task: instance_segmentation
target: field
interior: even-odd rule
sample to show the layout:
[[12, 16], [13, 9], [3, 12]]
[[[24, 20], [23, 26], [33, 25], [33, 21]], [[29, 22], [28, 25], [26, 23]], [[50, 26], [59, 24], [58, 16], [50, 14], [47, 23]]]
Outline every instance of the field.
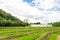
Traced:
[[28, 27], [0, 27], [0, 40], [59, 40], [60, 36], [58, 39], [58, 37], [60, 34], [60, 27], [32, 27], [26, 26]]

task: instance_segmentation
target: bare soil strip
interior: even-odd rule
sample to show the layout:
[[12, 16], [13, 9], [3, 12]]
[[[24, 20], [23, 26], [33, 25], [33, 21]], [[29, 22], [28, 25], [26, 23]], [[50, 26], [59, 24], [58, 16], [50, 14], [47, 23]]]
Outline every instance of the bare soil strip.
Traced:
[[60, 40], [60, 35], [58, 35], [57, 38], [57, 40]]

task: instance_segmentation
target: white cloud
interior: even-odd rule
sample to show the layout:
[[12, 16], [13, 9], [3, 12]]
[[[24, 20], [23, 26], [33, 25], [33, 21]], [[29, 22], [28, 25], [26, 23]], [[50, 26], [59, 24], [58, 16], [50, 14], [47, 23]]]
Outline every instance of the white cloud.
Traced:
[[[46, 10], [52, 8], [56, 6], [59, 6], [60, 8], [60, 1], [58, 0], [36, 0], [32, 2], [35, 3], [35, 7], [37, 8], [41, 8]], [[38, 5], [38, 3], [39, 3], [39, 4]]]
[[[59, 16], [60, 12], [59, 11], [55, 12], [56, 11], [48, 11], [44, 10], [46, 11], [41, 11], [36, 8], [36, 6], [35, 7], [30, 6], [30, 5], [25, 2], [22, 2], [22, 0], [1, 0], [3, 1], [0, 0], [0, 2], [3, 2], [1, 3], [0, 4], [0, 8], [1, 8], [6, 11], [10, 13], [15, 16], [16, 16], [22, 20], [28, 18], [30, 18], [30, 23], [31, 22], [35, 21], [33, 22], [39, 21], [43, 23], [47, 22], [46, 23], [48, 22], [57, 21], [59, 21], [60, 19], [60, 14]], [[37, 7], [41, 7], [45, 9], [47, 9], [51, 8], [55, 6], [53, 1], [55, 0], [35, 0], [37, 1], [32, 1], [36, 3], [37, 2], [38, 4], [38, 2], [42, 4], [40, 5], [37, 6]], [[27, 16], [34, 16], [32, 17], [31, 18]], [[34, 19], [37, 18], [39, 20]], [[58, 16], [57, 17], [57, 15], [58, 15]]]
[[42, 8], [47, 9], [51, 8], [55, 6], [54, 4], [54, 0], [45, 0], [41, 5]]
[[49, 20], [54, 21], [52, 22], [59, 21], [60, 21], [60, 12], [58, 11], [54, 11], [50, 13], [52, 14], [49, 15]]
[[41, 7], [45, 9], [47, 9], [51, 8], [55, 6], [54, 4], [54, 0], [45, 0], [45, 1], [41, 3]]

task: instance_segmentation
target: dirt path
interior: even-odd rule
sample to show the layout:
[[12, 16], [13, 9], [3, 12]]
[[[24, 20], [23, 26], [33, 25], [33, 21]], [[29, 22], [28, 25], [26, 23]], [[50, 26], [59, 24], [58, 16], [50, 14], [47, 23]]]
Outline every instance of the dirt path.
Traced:
[[57, 38], [57, 40], [60, 40], [60, 35], [58, 35]]

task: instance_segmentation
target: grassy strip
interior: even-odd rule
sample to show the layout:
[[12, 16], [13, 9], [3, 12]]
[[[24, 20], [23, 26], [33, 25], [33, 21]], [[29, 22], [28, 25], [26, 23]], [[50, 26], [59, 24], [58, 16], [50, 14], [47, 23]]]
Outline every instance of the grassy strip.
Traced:
[[55, 32], [57, 33], [52, 34], [49, 39], [50, 40], [57, 40], [57, 35], [60, 35], [60, 32]]
[[24, 34], [28, 32], [15, 32], [13, 33], [12, 33], [0, 34], [0, 37], [3, 37], [13, 35], [20, 34]]
[[27, 36], [24, 36], [19, 38], [13, 39], [16, 40], [34, 40], [42, 34], [45, 32], [38, 32], [31, 35]]
[[17, 32], [19, 31], [15, 32], [11, 32], [5, 33], [1, 34], [3, 33], [0, 34], [0, 38], [3, 37], [15, 35], [20, 34], [24, 34], [33, 32], [35, 31], [29, 31], [25, 32], [27, 31], [23, 32]]
[[0, 39], [3, 38], [11, 36], [23, 34], [27, 34], [32, 33], [40, 31], [38, 30], [34, 31], [29, 31], [25, 32], [27, 31], [23, 32], [13, 32], [12, 34], [12, 32], [4, 34], [0, 34]]
[[25, 34], [19, 34], [6, 37], [0, 39], [1, 40], [12, 40], [19, 37], [26, 36], [39, 32], [40, 31], [37, 31], [33, 32], [35, 31]]
[[[0, 33], [0, 37], [5, 37], [5, 36], [16, 35], [16, 34], [25, 34], [25, 33], [28, 33], [33, 31], [37, 31], [37, 30], [35, 30], [36, 28], [33, 29], [31, 28], [31, 29], [27, 27], [26, 29], [25, 27], [18, 28], [17, 26], [15, 29], [10, 27], [10, 28], [7, 28], [5, 29], [5, 28], [0, 29], [0, 31], [1, 33]], [[25, 28], [25, 29], [24, 29]], [[28, 29], [27, 28], [28, 28]]]
[[46, 32], [40, 36], [36, 39], [34, 40], [43, 40], [44, 38], [49, 32]]
[[50, 40], [56, 40], [57, 39], [57, 35], [56, 34], [52, 34], [49, 39]]

